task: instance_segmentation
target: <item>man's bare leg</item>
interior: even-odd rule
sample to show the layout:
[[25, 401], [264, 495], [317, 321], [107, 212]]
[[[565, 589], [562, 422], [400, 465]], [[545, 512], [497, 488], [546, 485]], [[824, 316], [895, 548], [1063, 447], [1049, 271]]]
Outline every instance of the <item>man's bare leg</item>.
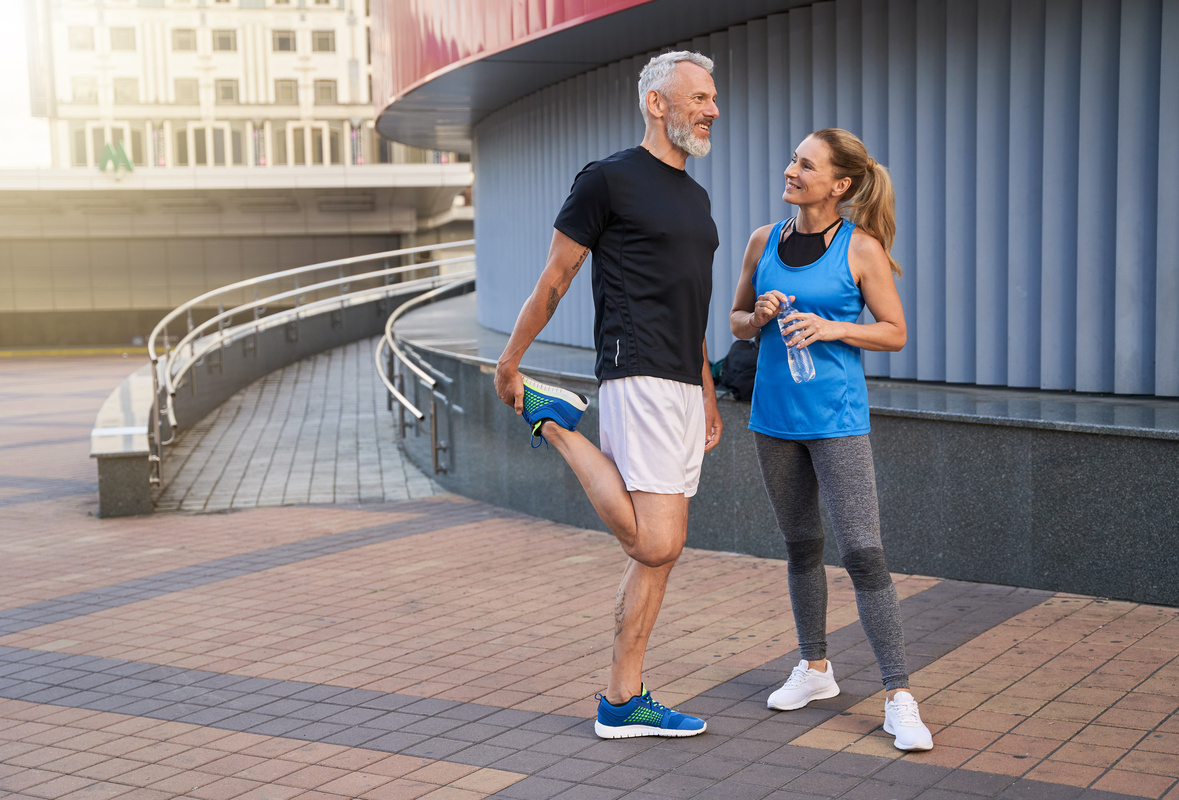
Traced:
[[628, 491], [615, 463], [580, 433], [570, 431], [547, 421], [540, 432], [564, 458], [577, 476], [591, 503], [610, 531], [616, 536], [629, 559], [616, 599], [614, 652], [606, 697], [609, 702], [620, 704], [640, 693], [642, 667], [647, 643], [657, 618], [671, 570], [685, 543], [689, 500], [685, 496]]
[[628, 561], [616, 598], [615, 611], [615, 635], [610, 676], [605, 696], [608, 701], [617, 705], [641, 693], [643, 665], [648, 641], [659, 614], [670, 573], [686, 539], [688, 499], [682, 495], [667, 495], [633, 492], [631, 496], [638, 522], [639, 538], [644, 546], [638, 549], [660, 554], [661, 563], [646, 564], [632, 557]]

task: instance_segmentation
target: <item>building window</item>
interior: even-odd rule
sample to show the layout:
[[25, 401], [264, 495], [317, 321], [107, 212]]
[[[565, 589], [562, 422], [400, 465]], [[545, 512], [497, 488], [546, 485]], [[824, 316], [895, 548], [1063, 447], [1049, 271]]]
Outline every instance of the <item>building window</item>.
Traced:
[[276, 30], [272, 32], [272, 48], [274, 52], [296, 52], [296, 40], [294, 31], [286, 30]]
[[275, 101], [277, 104], [290, 105], [298, 105], [298, 82], [295, 80], [285, 79], [275, 80]]
[[337, 103], [336, 80], [315, 80], [314, 87], [315, 104], [320, 105], [331, 105]]
[[71, 26], [68, 30], [69, 50], [94, 50], [94, 33], [92, 28], [84, 27]]
[[175, 95], [175, 102], [179, 104], [185, 104], [194, 105], [199, 104], [199, 84], [197, 79], [189, 78], [177, 78], [174, 83]]
[[235, 79], [220, 79], [215, 81], [216, 101], [219, 104], [236, 104], [239, 102], [238, 91], [238, 81]]
[[197, 46], [196, 31], [193, 29], [174, 29], [172, 32], [172, 51], [197, 51]]
[[115, 104], [135, 104], [139, 103], [138, 79], [134, 78], [114, 78], [113, 83]]
[[187, 132], [184, 127], [178, 127], [175, 131], [174, 165], [179, 166], [188, 166], [189, 161], [188, 154], [188, 141]]
[[334, 31], [312, 31], [312, 48], [313, 52], [335, 52], [335, 35]]
[[236, 40], [236, 31], [230, 30], [216, 30], [212, 32], [213, 34], [213, 51], [237, 51]]
[[110, 42], [112, 51], [134, 51], [136, 48], [135, 29], [128, 27], [114, 27], [110, 29]]
[[80, 166], [83, 167], [87, 166], [86, 139], [86, 133], [84, 128], [78, 128], [72, 131], [71, 152], [71, 157], [72, 165], [76, 167]]
[[315, 5], [330, 5], [331, 1], [332, 0], [315, 0]]
[[73, 103], [91, 104], [97, 103], [97, 80], [93, 77], [74, 77], [71, 81]]

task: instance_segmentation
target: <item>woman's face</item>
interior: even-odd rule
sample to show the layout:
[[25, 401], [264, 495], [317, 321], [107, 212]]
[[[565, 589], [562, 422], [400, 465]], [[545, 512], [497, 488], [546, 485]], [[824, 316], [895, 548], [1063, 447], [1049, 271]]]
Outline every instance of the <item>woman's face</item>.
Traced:
[[826, 143], [808, 136], [797, 147], [785, 172], [785, 190], [783, 196], [784, 201], [799, 206], [820, 203], [832, 198], [837, 198], [846, 188], [847, 178], [837, 179], [830, 158], [830, 148]]

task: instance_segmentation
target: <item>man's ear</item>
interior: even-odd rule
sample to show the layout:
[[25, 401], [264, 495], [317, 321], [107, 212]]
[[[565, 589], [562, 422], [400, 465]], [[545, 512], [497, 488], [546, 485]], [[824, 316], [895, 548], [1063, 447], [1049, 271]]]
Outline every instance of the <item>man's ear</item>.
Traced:
[[666, 112], [666, 105], [665, 98], [656, 90], [652, 89], [647, 92], [645, 100], [649, 116], [655, 118], [662, 118]]

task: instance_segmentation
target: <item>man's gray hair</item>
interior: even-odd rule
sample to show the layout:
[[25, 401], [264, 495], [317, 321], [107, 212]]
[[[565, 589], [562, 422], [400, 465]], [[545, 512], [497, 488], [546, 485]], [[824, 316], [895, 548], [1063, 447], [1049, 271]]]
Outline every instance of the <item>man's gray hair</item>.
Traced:
[[638, 80], [638, 97], [640, 110], [645, 124], [648, 118], [646, 103], [646, 97], [649, 91], [654, 90], [666, 95], [668, 87], [675, 75], [675, 65], [680, 62], [690, 62], [702, 68], [711, 74], [714, 68], [713, 60], [699, 53], [688, 51], [671, 51], [652, 58], [643, 69]]

